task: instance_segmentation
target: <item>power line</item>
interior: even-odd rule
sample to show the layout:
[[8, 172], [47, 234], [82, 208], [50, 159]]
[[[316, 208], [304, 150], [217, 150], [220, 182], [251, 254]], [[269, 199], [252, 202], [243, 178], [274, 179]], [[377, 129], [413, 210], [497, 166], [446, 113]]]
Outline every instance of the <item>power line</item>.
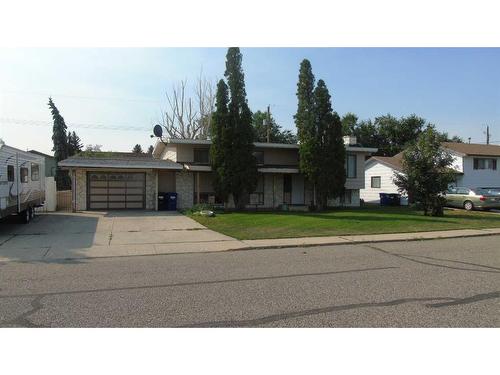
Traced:
[[[140, 126], [118, 125], [114, 126], [110, 125], [93, 124], [89, 124], [67, 123], [66, 126], [73, 128], [78, 128], [106, 130], [133, 131], [137, 131], [146, 132], [151, 131], [151, 126]], [[50, 122], [46, 121], [34, 120], [19, 119], [11, 118], [6, 118], [0, 117], [0, 123], [2, 124], [18, 126], [35, 126], [50, 127], [54, 125]]]
[[6, 90], [2, 90], [1, 94], [25, 95], [29, 95], [42, 96], [48, 98], [49, 96], [56, 97], [74, 98], [78, 99], [97, 100], [107, 100], [124, 101], [141, 102], [162, 103], [162, 100], [148, 99], [130, 98], [108, 97], [84, 96], [75, 95], [59, 94], [55, 93], [33, 92], [28, 91]]

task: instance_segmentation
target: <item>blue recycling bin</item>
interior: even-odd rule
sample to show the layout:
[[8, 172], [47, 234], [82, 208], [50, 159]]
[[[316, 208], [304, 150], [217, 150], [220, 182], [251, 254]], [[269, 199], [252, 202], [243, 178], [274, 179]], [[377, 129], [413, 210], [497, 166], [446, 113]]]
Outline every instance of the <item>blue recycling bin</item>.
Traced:
[[168, 211], [173, 211], [177, 210], [177, 193], [174, 192], [170, 192], [166, 194], [166, 206]]
[[380, 199], [380, 205], [383, 206], [399, 206], [400, 204], [400, 198], [401, 198], [400, 194], [392, 193], [379, 193]]

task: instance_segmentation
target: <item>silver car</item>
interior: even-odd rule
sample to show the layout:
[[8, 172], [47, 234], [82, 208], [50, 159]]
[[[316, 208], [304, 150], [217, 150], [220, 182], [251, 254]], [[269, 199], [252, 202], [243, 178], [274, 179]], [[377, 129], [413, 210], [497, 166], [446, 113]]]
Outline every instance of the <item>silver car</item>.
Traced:
[[500, 190], [489, 188], [477, 188], [453, 187], [449, 188], [445, 196], [447, 206], [463, 208], [467, 210], [482, 209], [487, 210], [497, 208], [495, 209], [500, 209]]

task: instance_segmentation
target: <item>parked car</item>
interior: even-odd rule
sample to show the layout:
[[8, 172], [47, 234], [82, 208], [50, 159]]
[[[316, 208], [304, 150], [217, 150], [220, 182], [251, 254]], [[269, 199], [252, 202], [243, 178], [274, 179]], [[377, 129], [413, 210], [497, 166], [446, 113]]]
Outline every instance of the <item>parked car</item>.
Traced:
[[447, 206], [463, 208], [467, 210], [482, 209], [487, 210], [495, 208], [500, 209], [500, 195], [498, 189], [481, 188], [477, 188], [453, 187], [449, 188], [445, 196]]

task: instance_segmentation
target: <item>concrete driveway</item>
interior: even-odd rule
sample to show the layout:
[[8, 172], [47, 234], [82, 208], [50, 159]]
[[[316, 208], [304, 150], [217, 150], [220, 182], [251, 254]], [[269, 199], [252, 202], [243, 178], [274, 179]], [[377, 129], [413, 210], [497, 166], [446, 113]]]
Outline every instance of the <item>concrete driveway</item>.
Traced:
[[41, 214], [27, 225], [18, 223], [11, 218], [0, 223], [0, 261], [18, 260], [29, 261], [59, 259], [116, 256], [142, 255], [204, 251], [209, 242], [211, 248], [218, 250], [235, 247], [236, 240], [208, 229], [190, 218], [176, 212], [116, 211], [110, 212], [60, 213]]

